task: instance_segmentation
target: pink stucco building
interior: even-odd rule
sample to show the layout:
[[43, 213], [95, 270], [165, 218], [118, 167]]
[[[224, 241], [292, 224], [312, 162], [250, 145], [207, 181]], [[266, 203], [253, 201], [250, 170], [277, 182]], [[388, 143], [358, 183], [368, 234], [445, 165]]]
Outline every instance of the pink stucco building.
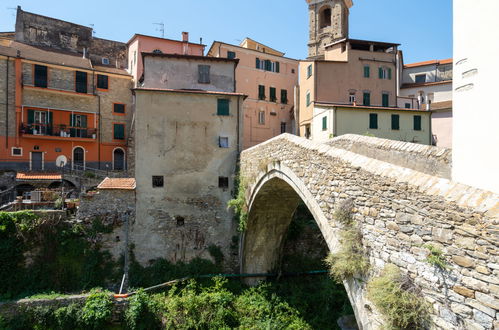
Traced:
[[182, 32], [182, 41], [149, 36], [140, 34], [136, 34], [127, 42], [128, 52], [128, 69], [130, 73], [134, 78], [135, 87], [139, 85], [143, 72], [143, 60], [141, 54], [144, 53], [156, 53], [173, 54], [188, 55], [203, 56], [204, 50], [206, 46], [200, 43], [193, 43], [189, 42], [189, 34], [186, 32]]
[[243, 105], [243, 148], [246, 149], [283, 133], [296, 133], [295, 112], [295, 91], [298, 84], [298, 69], [299, 61], [284, 57], [284, 53], [280, 52], [247, 37], [239, 46], [215, 41], [206, 56], [225, 58], [235, 58], [239, 60], [239, 64], [236, 69], [236, 92], [248, 95]]

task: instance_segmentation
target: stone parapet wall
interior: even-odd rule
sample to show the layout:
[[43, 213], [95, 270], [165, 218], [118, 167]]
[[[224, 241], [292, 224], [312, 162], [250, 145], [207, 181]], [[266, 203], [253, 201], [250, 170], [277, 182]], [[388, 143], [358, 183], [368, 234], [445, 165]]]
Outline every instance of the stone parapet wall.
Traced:
[[[363, 244], [370, 260], [371, 269], [366, 278], [356, 284], [348, 283], [347, 288], [360, 317], [365, 329], [378, 329], [383, 320], [366, 297], [366, 281], [380, 273], [386, 263], [396, 264], [420, 287], [425, 298], [432, 306], [432, 327], [436, 329], [495, 329], [499, 326], [499, 195], [426, 174], [341, 149], [289, 135], [282, 135], [243, 152], [241, 159], [241, 173], [250, 183], [250, 192], [260, 184], [266, 173], [279, 172], [284, 180], [293, 180], [303, 191], [299, 196], [313, 196], [311, 201], [304, 201], [313, 208], [312, 213], [324, 218], [328, 228], [320, 227], [332, 252], [337, 246], [338, 225], [332, 215], [342, 201], [352, 199], [354, 203], [354, 217], [359, 224], [363, 237]], [[449, 266], [448, 270], [441, 270], [427, 261], [429, 250], [423, 246], [428, 244], [441, 249]]]
[[428, 174], [449, 179], [451, 178], [452, 162], [452, 150], [446, 148], [436, 147], [412, 143], [352, 134], [346, 134], [333, 139], [328, 144], [336, 148], [339, 148], [354, 152], [368, 157], [380, 160]]

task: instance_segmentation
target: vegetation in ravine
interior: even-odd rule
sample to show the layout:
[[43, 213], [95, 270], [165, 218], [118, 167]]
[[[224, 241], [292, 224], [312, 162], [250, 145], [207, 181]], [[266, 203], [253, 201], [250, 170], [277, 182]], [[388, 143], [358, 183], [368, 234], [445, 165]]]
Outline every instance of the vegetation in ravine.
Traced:
[[368, 297], [383, 315], [385, 319], [387, 329], [424, 329], [429, 320], [429, 306], [423, 298], [419, 289], [412, 281], [410, 277], [402, 273], [398, 267], [392, 264], [387, 264], [380, 276], [373, 279], [367, 284]]
[[329, 254], [325, 261], [329, 266], [331, 278], [340, 283], [344, 280], [365, 274], [369, 268], [369, 263], [364, 251], [362, 244], [362, 235], [357, 224], [353, 219], [352, 214], [353, 204], [352, 200], [347, 200], [342, 202], [334, 214], [335, 220], [341, 225], [339, 232], [340, 247], [338, 252]]
[[243, 233], [246, 229], [248, 214], [248, 208], [246, 198], [246, 192], [248, 188], [248, 180], [238, 174], [235, 179], [235, 185], [236, 189], [234, 192], [234, 198], [228, 202], [228, 207], [233, 209], [235, 213], [235, 218], [238, 223], [238, 230]]

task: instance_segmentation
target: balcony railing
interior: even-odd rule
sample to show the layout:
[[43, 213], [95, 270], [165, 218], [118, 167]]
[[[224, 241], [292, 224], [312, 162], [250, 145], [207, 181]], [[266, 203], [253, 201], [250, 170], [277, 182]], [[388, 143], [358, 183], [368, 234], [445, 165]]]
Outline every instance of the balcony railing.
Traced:
[[97, 129], [91, 128], [75, 127], [64, 125], [54, 125], [34, 123], [32, 124], [26, 124], [22, 123], [20, 126], [20, 134], [25, 134], [43, 136], [48, 136], [72, 138], [79, 138], [96, 139], [97, 133]]

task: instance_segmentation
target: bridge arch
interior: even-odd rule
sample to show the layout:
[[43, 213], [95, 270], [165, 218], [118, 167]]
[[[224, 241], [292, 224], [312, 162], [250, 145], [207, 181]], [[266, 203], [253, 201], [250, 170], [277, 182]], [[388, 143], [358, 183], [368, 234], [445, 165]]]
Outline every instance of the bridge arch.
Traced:
[[[305, 204], [313, 216], [331, 253], [335, 253], [339, 249], [340, 243], [338, 239], [338, 229], [330, 225], [328, 220], [316, 199], [300, 178], [288, 167], [278, 162], [268, 164], [265, 171], [258, 174], [255, 183], [250, 187], [248, 207], [248, 216], [246, 229], [243, 235], [240, 265], [242, 273], [251, 273], [256, 274], [269, 272], [275, 269], [281, 257], [287, 231], [297, 207], [301, 201]], [[354, 279], [343, 282], [358, 323], [364, 329], [372, 328], [364, 322], [371, 323], [375, 321], [372, 314], [367, 315], [366, 304], [367, 306], [365, 287]], [[252, 278], [249, 283], [254, 284], [258, 279]]]

